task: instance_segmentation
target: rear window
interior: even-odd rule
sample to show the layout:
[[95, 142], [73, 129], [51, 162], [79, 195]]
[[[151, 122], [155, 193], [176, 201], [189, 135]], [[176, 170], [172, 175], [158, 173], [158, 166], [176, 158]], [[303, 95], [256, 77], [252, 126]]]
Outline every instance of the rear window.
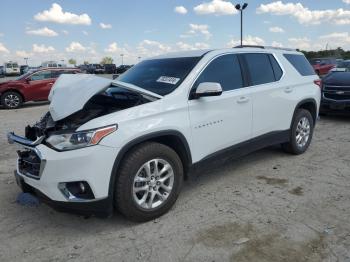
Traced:
[[311, 65], [305, 57], [304, 55], [288, 54], [284, 54], [284, 56], [292, 65], [302, 76], [306, 76], [315, 75], [315, 72]]

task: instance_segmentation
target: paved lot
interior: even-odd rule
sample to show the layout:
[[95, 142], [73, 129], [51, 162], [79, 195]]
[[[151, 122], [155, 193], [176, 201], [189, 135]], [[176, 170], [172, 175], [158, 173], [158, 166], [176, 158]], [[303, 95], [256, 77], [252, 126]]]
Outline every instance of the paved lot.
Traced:
[[226, 158], [211, 164], [194, 173], [192, 179], [186, 183], [175, 207], [167, 214], [157, 220], [141, 224], [130, 223], [118, 214], [109, 219], [85, 218], [56, 212], [42, 204], [38, 207], [24, 207], [14, 202], [19, 191], [12, 175], [16, 157], [15, 149], [6, 143], [5, 134], [9, 129], [23, 134], [24, 126], [37, 120], [48, 108], [47, 104], [30, 104], [21, 109], [12, 111], [0, 110], [0, 261], [169, 261], [257, 261], [261, 262], [282, 261], [350, 261], [350, 117], [329, 117], [321, 119], [318, 123], [312, 145], [308, 152], [301, 156], [292, 156], [284, 154], [278, 147], [265, 149], [237, 160]]

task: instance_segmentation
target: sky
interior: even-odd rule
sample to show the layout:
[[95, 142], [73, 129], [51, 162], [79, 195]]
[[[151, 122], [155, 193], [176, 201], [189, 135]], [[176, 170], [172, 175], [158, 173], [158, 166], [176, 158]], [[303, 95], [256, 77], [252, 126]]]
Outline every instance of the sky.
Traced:
[[[124, 64], [133, 64], [143, 59], [165, 53], [186, 50], [224, 48], [238, 45], [240, 38], [240, 17], [234, 6], [239, 1], [213, 0], [129, 0], [125, 1], [109, 0], [2, 0], [0, 11], [0, 64], [10, 60], [25, 64], [24, 58], [28, 58], [28, 64], [35, 66], [44, 61], [52, 60], [65, 63], [71, 58], [75, 59], [79, 64], [84, 62], [99, 63], [104, 56], [110, 56], [118, 66], [124, 59]], [[320, 50], [341, 47], [350, 51], [350, 0], [264, 1], [247, 0], [248, 6], [244, 13], [244, 43], [271, 46], [297, 48], [305, 50]]]

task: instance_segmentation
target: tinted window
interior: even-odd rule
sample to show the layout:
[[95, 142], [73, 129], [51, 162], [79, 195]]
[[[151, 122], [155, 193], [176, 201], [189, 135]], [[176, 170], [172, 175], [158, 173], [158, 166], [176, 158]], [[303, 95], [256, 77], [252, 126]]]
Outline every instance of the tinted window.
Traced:
[[223, 91], [231, 90], [243, 87], [243, 83], [241, 71], [240, 66], [238, 59], [236, 55], [225, 55], [217, 58], [209, 64], [201, 74], [195, 84], [196, 88], [200, 83], [207, 82], [213, 82], [220, 83]]
[[270, 54], [269, 56], [270, 60], [273, 70], [275, 78], [276, 81], [280, 80], [283, 74], [283, 72], [280, 66], [276, 60], [273, 55]]
[[250, 75], [251, 85], [256, 85], [268, 83], [277, 81], [275, 79], [275, 77], [274, 72], [268, 54], [244, 54], [244, 55]]
[[304, 55], [288, 54], [284, 54], [284, 56], [293, 66], [302, 76], [305, 76], [314, 75], [315, 73], [314, 69], [312, 67]]
[[46, 71], [48, 70], [44, 71], [43, 71], [35, 73], [31, 76], [31, 81], [35, 81], [48, 79], [52, 78], [51, 71]]
[[139, 63], [120, 76], [118, 80], [128, 83], [130, 83], [147, 90], [156, 93], [160, 95], [166, 95], [170, 93], [176, 89], [190, 72], [200, 59], [200, 57], [185, 57], [181, 58], [155, 59], [150, 60], [146, 60]]

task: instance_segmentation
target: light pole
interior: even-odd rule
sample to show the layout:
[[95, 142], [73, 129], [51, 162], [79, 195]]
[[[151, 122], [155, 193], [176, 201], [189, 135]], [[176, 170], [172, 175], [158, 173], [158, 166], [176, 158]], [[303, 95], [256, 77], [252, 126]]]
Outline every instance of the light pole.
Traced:
[[123, 60], [124, 54], [120, 54], [122, 63], [120, 64], [123, 65]]
[[30, 58], [24, 58], [24, 59], [26, 63], [27, 66], [28, 64], [28, 59]]
[[241, 24], [241, 46], [243, 46], [243, 10], [247, 8], [246, 7], [249, 5], [246, 3], [245, 2], [242, 6], [239, 4], [238, 3], [235, 7], [239, 12], [240, 10]]

